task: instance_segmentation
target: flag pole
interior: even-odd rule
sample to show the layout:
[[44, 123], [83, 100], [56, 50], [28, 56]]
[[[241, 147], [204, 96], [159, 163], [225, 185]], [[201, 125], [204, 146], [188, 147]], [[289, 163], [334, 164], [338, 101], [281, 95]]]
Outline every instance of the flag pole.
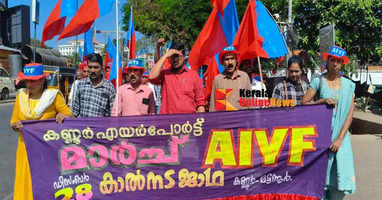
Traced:
[[[77, 61], [78, 51], [77, 47], [78, 43], [77, 45], [78, 41], [78, 35], [76, 35], [75, 40], [75, 46], [76, 52], [74, 54], [74, 66], [77, 66]], [[79, 8], [78, 2], [79, 4], [78, 0], [76, 0], [76, 11], [77, 13]], [[79, 64], [77, 68], [78, 70], [79, 68]], [[80, 44], [79, 46], [81, 46]]]
[[119, 11], [118, 7], [119, 3], [119, 0], [116, 0], [116, 33], [117, 33], [116, 40], [116, 62], [117, 70], [116, 87], [116, 99], [117, 99], [116, 103], [116, 107], [117, 117], [119, 113], [119, 91], [118, 93], [119, 85], [119, 58], [118, 54], [119, 50], [119, 17], [118, 13]]
[[261, 83], [263, 83], [262, 66], [261, 68], [261, 65], [260, 58], [261, 57], [257, 56], [258, 66], [259, 71], [261, 80]]
[[[131, 35], [129, 35], [129, 31], [128, 29], [127, 36], [127, 45], [128, 49], [127, 58], [127, 65], [126, 63], [127, 67], [130, 59], [131, 49], [132, 43], [131, 39]], [[130, 28], [130, 22], [132, 19], [129, 19], [129, 30]], [[131, 14], [132, 12], [132, 6], [129, 7], [131, 8], [130, 10]], [[130, 18], [132, 17], [132, 14], [131, 15], [130, 13]]]

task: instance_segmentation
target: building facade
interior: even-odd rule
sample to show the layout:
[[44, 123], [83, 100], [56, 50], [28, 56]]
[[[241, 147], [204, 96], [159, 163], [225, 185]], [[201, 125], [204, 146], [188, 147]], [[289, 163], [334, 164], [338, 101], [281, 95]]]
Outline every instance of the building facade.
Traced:
[[0, 45], [2, 45], [13, 48], [21, 48], [25, 45], [30, 44], [30, 7], [28, 6], [22, 5], [9, 8], [6, 6], [8, 5], [6, 0], [0, 0]]
[[[77, 40], [77, 44], [76, 45], [76, 40], [71, 40], [66, 44], [58, 45], [58, 50], [62, 56], [72, 56], [76, 51], [78, 54], [78, 47], [81, 47], [83, 53], [84, 47], [84, 41], [82, 40]], [[97, 42], [95, 42], [94, 41], [93, 46], [95, 53], [103, 54], [102, 53], [105, 45], [101, 43]]]

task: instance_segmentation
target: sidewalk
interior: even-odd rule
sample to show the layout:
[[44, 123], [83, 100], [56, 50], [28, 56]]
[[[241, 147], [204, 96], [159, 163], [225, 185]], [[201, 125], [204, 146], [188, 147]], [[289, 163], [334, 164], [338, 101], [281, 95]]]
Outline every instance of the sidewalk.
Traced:
[[382, 115], [375, 114], [370, 112], [354, 111], [353, 120], [352, 124], [350, 129], [352, 134], [382, 134]]

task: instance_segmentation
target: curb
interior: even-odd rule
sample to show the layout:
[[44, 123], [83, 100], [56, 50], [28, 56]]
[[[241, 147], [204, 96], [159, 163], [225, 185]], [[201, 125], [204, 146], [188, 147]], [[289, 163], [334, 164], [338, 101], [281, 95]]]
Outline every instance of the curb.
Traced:
[[2, 100], [1, 99], [0, 104], [13, 103], [15, 102], [15, 99], [9, 99], [7, 100]]
[[355, 135], [370, 134], [382, 134], [382, 124], [359, 118], [354, 117], [350, 128], [351, 129], [351, 133]]
[[365, 112], [357, 110], [355, 110], [353, 116], [353, 121], [350, 128], [351, 133], [356, 134], [382, 134], [382, 115], [371, 113], [373, 112]]

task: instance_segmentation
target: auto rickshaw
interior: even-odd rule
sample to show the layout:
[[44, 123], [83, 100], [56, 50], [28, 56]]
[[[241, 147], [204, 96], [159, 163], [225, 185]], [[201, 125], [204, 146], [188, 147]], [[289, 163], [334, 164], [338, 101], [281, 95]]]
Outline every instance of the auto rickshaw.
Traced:
[[62, 93], [63, 94], [66, 101], [67, 103], [71, 86], [71, 85], [74, 81], [76, 76], [76, 70], [75, 68], [71, 68], [58, 66], [44, 66], [44, 71], [49, 73], [50, 74], [46, 79], [48, 88], [52, 88], [59, 89]]

